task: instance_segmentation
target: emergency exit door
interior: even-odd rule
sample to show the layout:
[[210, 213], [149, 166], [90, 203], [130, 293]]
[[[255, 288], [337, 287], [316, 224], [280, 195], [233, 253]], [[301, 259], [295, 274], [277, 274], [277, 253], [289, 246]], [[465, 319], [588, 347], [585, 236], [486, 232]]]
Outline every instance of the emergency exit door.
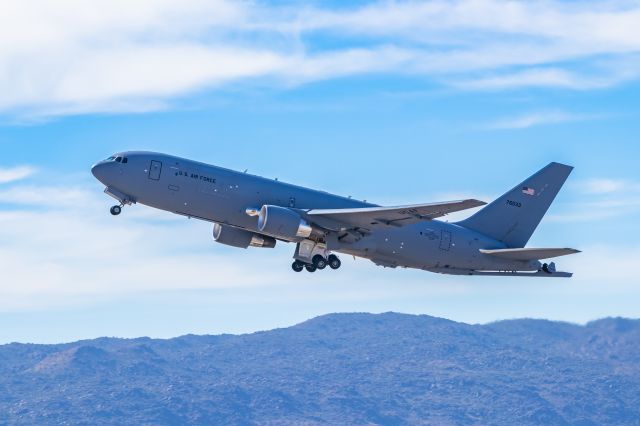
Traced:
[[440, 249], [445, 251], [449, 251], [451, 246], [451, 232], [449, 231], [444, 231], [444, 229], [441, 233], [440, 245]]
[[162, 167], [162, 163], [159, 161], [152, 160], [151, 163], [149, 171], [149, 179], [155, 180], [159, 180], [160, 178]]

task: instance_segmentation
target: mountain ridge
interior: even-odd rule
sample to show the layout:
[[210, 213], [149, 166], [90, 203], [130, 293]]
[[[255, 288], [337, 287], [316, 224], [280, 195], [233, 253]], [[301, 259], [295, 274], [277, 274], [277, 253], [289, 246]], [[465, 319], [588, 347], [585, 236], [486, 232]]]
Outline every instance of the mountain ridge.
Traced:
[[65, 422], [69, 424], [220, 424], [239, 425], [262, 424], [366, 424], [370, 425], [427, 424], [640, 424], [640, 320], [606, 318], [583, 325], [531, 319], [501, 321], [483, 325], [462, 323], [426, 315], [390, 314], [351, 313], [323, 315], [286, 328], [239, 335], [187, 335], [171, 339], [136, 338], [132, 339], [104, 338], [54, 345], [12, 343], [0, 346], [0, 424], [45, 424]]

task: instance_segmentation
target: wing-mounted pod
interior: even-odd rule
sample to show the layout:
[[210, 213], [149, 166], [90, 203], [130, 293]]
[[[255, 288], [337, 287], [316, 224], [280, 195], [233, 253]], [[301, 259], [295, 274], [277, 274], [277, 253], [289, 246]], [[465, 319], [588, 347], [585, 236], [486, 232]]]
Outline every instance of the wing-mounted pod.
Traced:
[[319, 237], [325, 234], [321, 229], [305, 220], [300, 214], [291, 209], [284, 207], [269, 205], [264, 205], [261, 209], [258, 216], [258, 229], [260, 233], [268, 234], [281, 239], [289, 241], [298, 241], [314, 237]]
[[270, 237], [253, 233], [242, 229], [236, 228], [226, 225], [215, 223], [213, 229], [213, 237], [216, 242], [234, 247], [247, 249], [249, 247], [270, 248], [274, 248], [276, 244], [275, 238]]

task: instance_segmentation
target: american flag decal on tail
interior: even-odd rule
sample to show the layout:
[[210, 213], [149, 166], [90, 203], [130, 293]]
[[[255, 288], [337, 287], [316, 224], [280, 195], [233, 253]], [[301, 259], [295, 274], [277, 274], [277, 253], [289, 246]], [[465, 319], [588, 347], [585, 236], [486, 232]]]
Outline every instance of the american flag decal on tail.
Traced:
[[524, 195], [534, 196], [536, 193], [535, 189], [527, 187], [523, 187], [522, 191]]

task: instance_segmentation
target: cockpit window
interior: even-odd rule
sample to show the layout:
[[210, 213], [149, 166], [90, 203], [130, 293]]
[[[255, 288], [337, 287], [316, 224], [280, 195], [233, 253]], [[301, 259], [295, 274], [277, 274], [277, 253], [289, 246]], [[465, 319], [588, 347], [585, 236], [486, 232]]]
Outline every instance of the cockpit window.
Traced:
[[128, 162], [128, 158], [127, 157], [117, 156], [111, 156], [104, 161], [112, 161], [122, 163], [126, 163]]

